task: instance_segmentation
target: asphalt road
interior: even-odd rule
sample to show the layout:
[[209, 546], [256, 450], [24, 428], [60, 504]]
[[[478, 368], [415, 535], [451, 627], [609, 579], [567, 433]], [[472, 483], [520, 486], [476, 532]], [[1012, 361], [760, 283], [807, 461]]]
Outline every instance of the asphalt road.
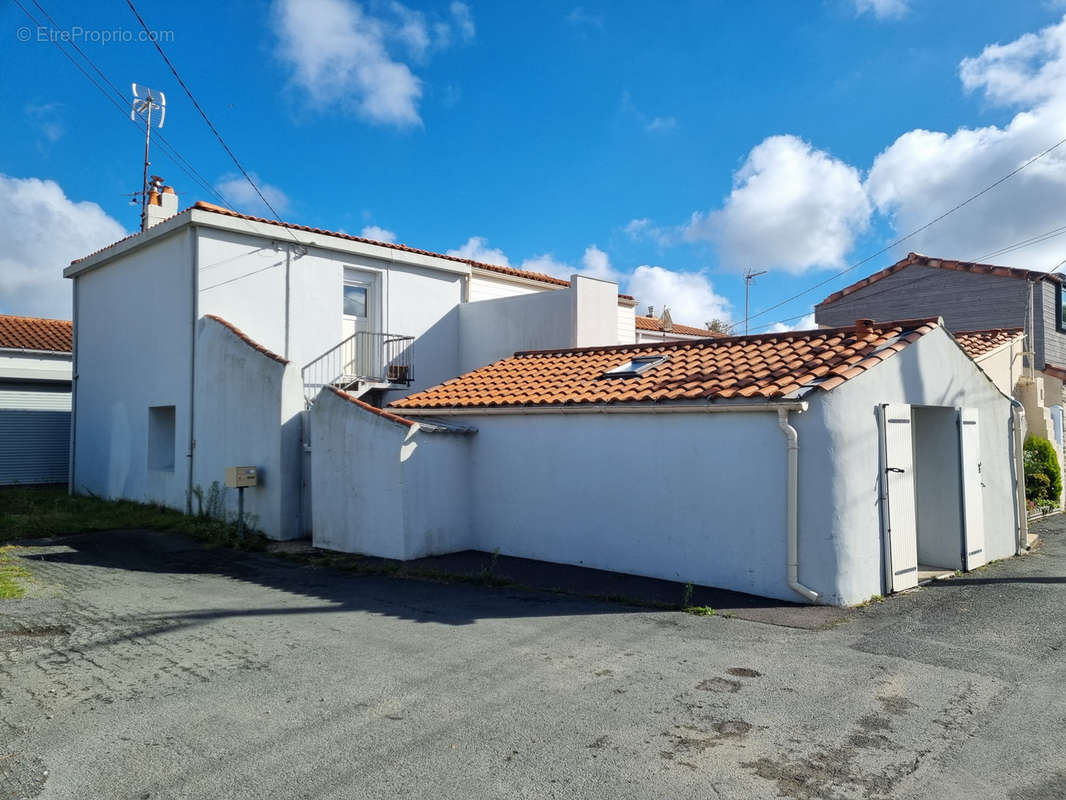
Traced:
[[1035, 552], [859, 610], [828, 630], [808, 631], [728, 618], [644, 610], [541, 593], [351, 575], [201, 547], [178, 536], [137, 532], [78, 536], [22, 550], [35, 579], [27, 598], [0, 602], [0, 798], [548, 798], [1004, 798], [1015, 800], [1066, 798], [1066, 521], [1043, 522]]

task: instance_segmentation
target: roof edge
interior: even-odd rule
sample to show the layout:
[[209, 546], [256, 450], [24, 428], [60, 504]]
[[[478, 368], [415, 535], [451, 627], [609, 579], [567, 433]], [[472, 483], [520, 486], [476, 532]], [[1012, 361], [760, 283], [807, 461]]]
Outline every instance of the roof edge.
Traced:
[[203, 319], [208, 319], [220, 324], [227, 329], [244, 343], [261, 354], [283, 365], [288, 365], [292, 362], [280, 355], [270, 350], [253, 339], [234, 325], [221, 317], [213, 314], [206, 314]]

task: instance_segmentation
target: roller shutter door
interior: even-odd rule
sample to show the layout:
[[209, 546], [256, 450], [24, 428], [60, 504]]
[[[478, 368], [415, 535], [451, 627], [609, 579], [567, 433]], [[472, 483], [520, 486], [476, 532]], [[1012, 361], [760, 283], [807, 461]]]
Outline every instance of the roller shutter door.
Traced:
[[69, 387], [60, 384], [0, 384], [0, 485], [19, 483], [64, 483], [68, 476], [68, 469], [71, 404]]

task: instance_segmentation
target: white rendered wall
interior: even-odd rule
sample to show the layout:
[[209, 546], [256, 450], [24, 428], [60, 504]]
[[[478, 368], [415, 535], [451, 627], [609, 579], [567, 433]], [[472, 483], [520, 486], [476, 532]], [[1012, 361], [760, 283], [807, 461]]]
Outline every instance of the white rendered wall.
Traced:
[[1024, 338], [1001, 348], [977, 360], [977, 362], [985, 371], [1001, 391], [1008, 395], [1012, 395], [1022, 370], [1023, 359], [1021, 354], [1024, 349]]
[[478, 274], [472, 274], [469, 279], [469, 286], [468, 301], [473, 302], [522, 295], [539, 293], [547, 291], [555, 291], [566, 287], [547, 285], [539, 286], [513, 281], [509, 281], [502, 277], [494, 278]]
[[[205, 318], [198, 321], [196, 382], [194, 484], [207, 494], [215, 481], [223, 488], [226, 466], [257, 466], [259, 475], [259, 486], [245, 489], [245, 512], [252, 516], [252, 524], [272, 539], [290, 539], [300, 536], [301, 446], [301, 412], [304, 406], [303, 387], [298, 368], [292, 364], [283, 364], [253, 348], [220, 322]], [[231, 517], [237, 512], [237, 489], [225, 490], [225, 509]]]
[[315, 478], [313, 497], [313, 542], [316, 547], [391, 558], [408, 559], [470, 548], [472, 541], [469, 524], [469, 437], [464, 435], [427, 433], [370, 412], [330, 391], [322, 392], [311, 409], [312, 467]]
[[[78, 357], [74, 490], [106, 497], [160, 502], [184, 510], [188, 470], [187, 458], [190, 357], [193, 330], [191, 269], [192, 259], [192, 233], [182, 229], [118, 259], [102, 268], [84, 273], [77, 279], [78, 327], [76, 334]], [[147, 466], [147, 427], [149, 406], [172, 406], [176, 409], [175, 462], [173, 470], [149, 470]]]
[[[294, 252], [288, 262], [289, 278], [286, 282], [286, 251], [292, 244], [280, 229], [276, 241], [281, 251], [276, 251], [268, 239], [202, 227], [200, 238], [200, 302], [202, 314], [215, 314], [231, 322], [265, 347], [288, 358], [300, 368], [340, 342], [343, 336], [343, 282], [346, 268], [364, 272], [377, 285], [380, 327], [387, 333], [414, 336], [413, 369], [416, 381], [410, 392], [458, 375], [458, 322], [456, 308], [461, 301], [463, 275], [461, 263], [455, 272], [396, 264], [389, 261], [313, 247], [304, 255]], [[286, 283], [289, 288], [289, 320], [288, 349], [285, 335]]]
[[825, 593], [830, 603], [853, 604], [882, 592], [882, 543], [879, 510], [879, 436], [875, 405], [888, 402], [951, 407], [970, 407], [980, 409], [981, 451], [986, 550], [989, 560], [1014, 555], [1016, 513], [1010, 401], [1000, 393], [991, 380], [957, 346], [942, 329], [936, 329], [877, 367], [820, 396], [800, 418], [809, 430], [812, 422], [825, 433], [800, 433], [801, 455], [801, 564], [811, 564], [803, 549], [815, 541], [824, 541], [825, 572], [809, 586]]
[[559, 290], [464, 303], [459, 308], [460, 373], [464, 373], [520, 351], [611, 345], [618, 344], [617, 284], [581, 276], [572, 276], [571, 287]]
[[635, 312], [635, 307], [624, 305], [619, 303], [617, 307], [617, 340], [618, 344], [627, 344], [636, 343]]
[[574, 299], [573, 347], [602, 346], [618, 344], [618, 282], [602, 280], [574, 274], [570, 277], [571, 284], [570, 291]]
[[473, 523], [478, 549], [512, 555], [716, 586], [783, 599], [799, 599], [788, 589], [785, 493], [786, 443], [775, 413], [732, 414], [577, 414], [473, 416], [466, 419], [480, 429], [473, 443]]

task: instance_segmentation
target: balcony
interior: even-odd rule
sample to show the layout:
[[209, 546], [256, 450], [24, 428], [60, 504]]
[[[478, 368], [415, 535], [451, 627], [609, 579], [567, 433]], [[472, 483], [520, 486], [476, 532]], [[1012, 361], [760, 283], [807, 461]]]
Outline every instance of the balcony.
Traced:
[[372, 388], [397, 388], [410, 386], [413, 379], [411, 355], [414, 337], [385, 333], [364, 331], [353, 334], [304, 367], [302, 373], [306, 400], [310, 403], [321, 389], [330, 386], [359, 393]]

